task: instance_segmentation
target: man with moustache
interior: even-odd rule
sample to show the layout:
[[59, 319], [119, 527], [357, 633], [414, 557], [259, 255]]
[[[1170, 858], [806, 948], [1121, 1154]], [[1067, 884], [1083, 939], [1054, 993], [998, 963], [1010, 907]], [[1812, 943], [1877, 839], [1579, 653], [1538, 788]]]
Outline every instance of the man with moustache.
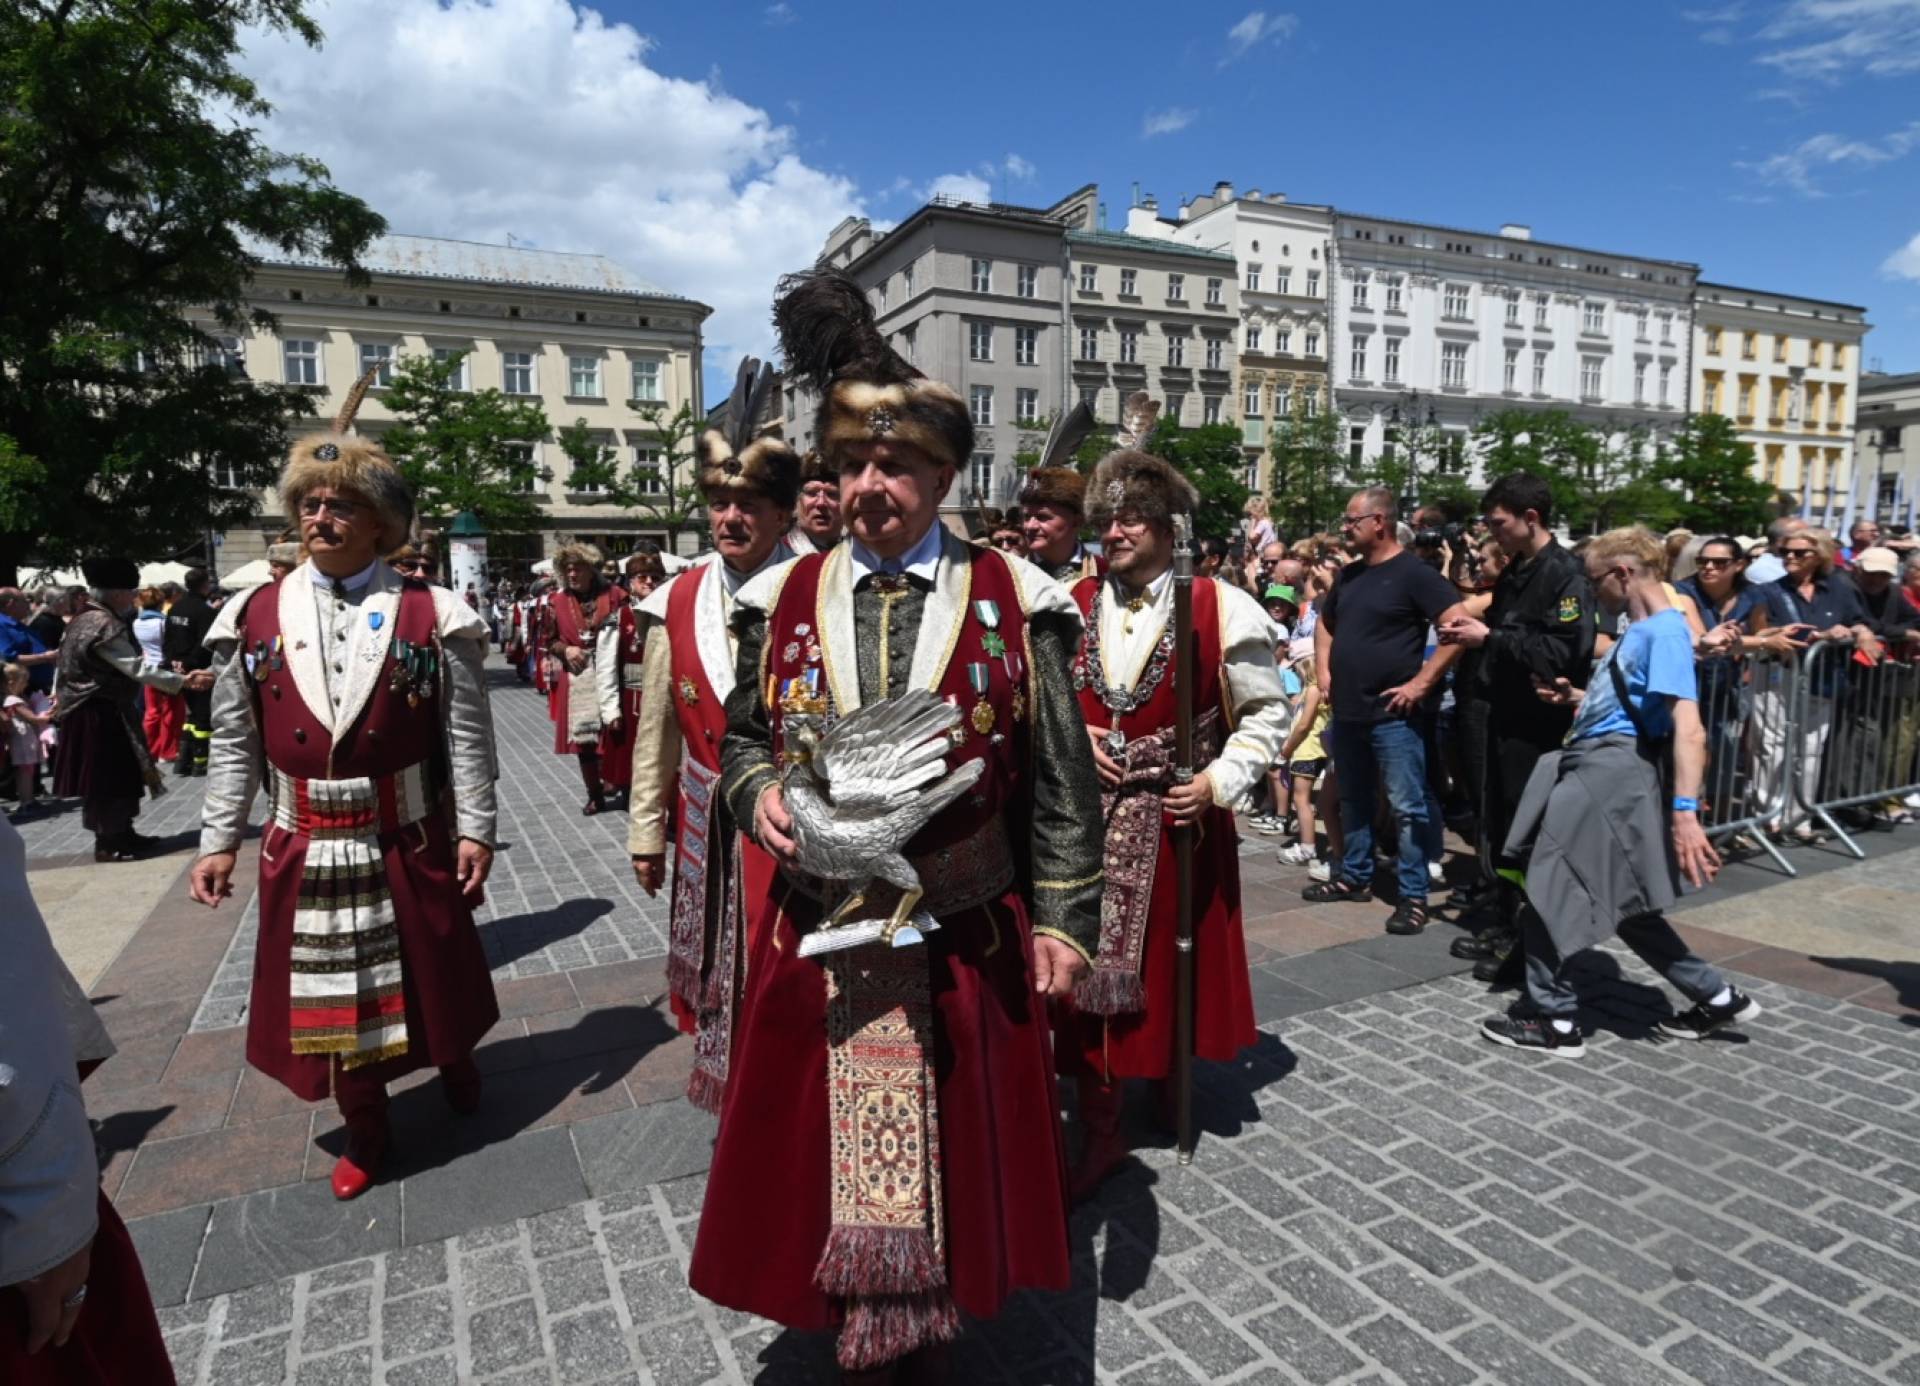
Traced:
[[[800, 486], [796, 533], [804, 537], [815, 551], [824, 552], [838, 543], [843, 531], [840, 504], [838, 477], [822, 461], [817, 450], [810, 450], [800, 463]], [[795, 553], [805, 552], [803, 545], [789, 542]]]
[[632, 753], [629, 849], [638, 884], [652, 897], [666, 881], [665, 860], [670, 823], [675, 841], [667, 974], [671, 1004], [682, 1029], [697, 1036], [688, 1099], [705, 1110], [718, 1112], [725, 1091], [740, 979], [748, 955], [742, 917], [766, 898], [774, 878], [774, 863], [757, 844], [742, 838], [718, 791], [728, 697], [735, 687], [736, 651], [730, 623], [736, 595], [752, 576], [793, 558], [788, 537], [799, 487], [800, 461], [783, 439], [755, 434], [753, 397], [771, 387], [771, 369], [749, 359], [740, 425], [732, 430], [708, 429], [697, 439], [698, 482], [706, 498], [714, 552], [653, 590], [640, 606], [642, 625], [663, 628], [663, 638], [645, 640], [639, 725]]
[[[903, 361], [884, 343], [860, 286], [833, 270], [784, 280], [775, 316], [789, 368], [822, 398], [816, 430], [824, 460], [838, 471], [850, 541], [762, 575], [740, 590], [734, 624], [740, 649], [723, 756], [727, 805], [781, 868], [753, 930], [748, 986], [691, 1271], [692, 1288], [717, 1302], [806, 1331], [839, 1328], [838, 1359], [849, 1382], [944, 1379], [943, 1347], [959, 1332], [959, 1313], [986, 1319], [1018, 1288], [1065, 1289], [1071, 1280], [1062, 1153], [1047, 1032], [1046, 997], [1065, 995], [1085, 968], [1098, 930], [1098, 784], [1066, 678], [1081, 624], [1066, 592], [1031, 565], [963, 542], [938, 523], [938, 509], [974, 444], [965, 401]], [[799, 871], [778, 766], [807, 751], [787, 735], [789, 717], [836, 717], [912, 689], [932, 690], [962, 708], [946, 764], [985, 763], [973, 792], [932, 819], [905, 847], [939, 928], [911, 947], [858, 947], [801, 958], [800, 939], [820, 925], [838, 894]], [[870, 908], [893, 905], [883, 887]]]
[[[1073, 681], [1103, 790], [1104, 876], [1100, 943], [1090, 976], [1060, 1008], [1056, 1047], [1060, 1069], [1075, 1078], [1086, 1144], [1071, 1181], [1074, 1198], [1086, 1198], [1127, 1154], [1121, 1127], [1124, 1079], [1157, 1080], [1163, 1121], [1172, 1125], [1169, 1076], [1175, 1060], [1177, 875], [1173, 834], [1195, 831], [1192, 910], [1195, 1011], [1194, 1053], [1205, 1060], [1228, 1063], [1257, 1037], [1241, 918], [1237, 839], [1231, 805], [1266, 775], [1292, 722], [1274, 656], [1280, 633], [1252, 596], [1212, 578], [1194, 578], [1192, 663], [1175, 663], [1172, 568], [1175, 516], [1190, 515], [1199, 501], [1195, 487], [1168, 462], [1139, 450], [1158, 411], [1141, 393], [1130, 400], [1122, 447], [1098, 463], [1088, 484], [1089, 514], [1109, 563], [1105, 579], [1083, 578], [1072, 590], [1088, 632], [1073, 665]], [[1184, 784], [1174, 779], [1175, 691], [1179, 679], [1193, 680], [1195, 775]]]
[[1083, 545], [1079, 536], [1085, 521], [1086, 477], [1070, 465], [1046, 465], [1031, 469], [1019, 495], [1028, 559], [1057, 581], [1071, 583], [1103, 573], [1106, 562]]
[[588, 817], [604, 809], [606, 788], [626, 789], [630, 771], [617, 719], [610, 723], [602, 710], [596, 661], [603, 635], [616, 628], [627, 598], [623, 589], [601, 576], [601, 552], [591, 544], [575, 541], [557, 549], [553, 566], [565, 583], [548, 604], [545, 649], [555, 662], [556, 688], [549, 705], [555, 716], [555, 753], [576, 755], [587, 798], [581, 812]]

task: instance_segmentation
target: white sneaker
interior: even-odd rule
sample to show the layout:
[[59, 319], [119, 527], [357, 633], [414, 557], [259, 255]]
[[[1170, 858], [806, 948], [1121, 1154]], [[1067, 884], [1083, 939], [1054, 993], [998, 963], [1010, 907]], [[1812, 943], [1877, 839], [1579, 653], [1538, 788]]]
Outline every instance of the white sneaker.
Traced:
[[1920, 809], [1920, 791], [1906, 796], [1904, 801], [1909, 808], [1916, 809]]
[[1315, 862], [1315, 850], [1305, 843], [1296, 843], [1280, 848], [1277, 856], [1281, 864], [1297, 866]]
[[1317, 860], [1309, 867], [1309, 876], [1312, 881], [1319, 882], [1328, 882], [1331, 877], [1331, 867], [1329, 862]]
[[1431, 884], [1436, 887], [1443, 887], [1447, 884], [1443, 866], [1440, 862], [1430, 861], [1427, 865], [1428, 876]]

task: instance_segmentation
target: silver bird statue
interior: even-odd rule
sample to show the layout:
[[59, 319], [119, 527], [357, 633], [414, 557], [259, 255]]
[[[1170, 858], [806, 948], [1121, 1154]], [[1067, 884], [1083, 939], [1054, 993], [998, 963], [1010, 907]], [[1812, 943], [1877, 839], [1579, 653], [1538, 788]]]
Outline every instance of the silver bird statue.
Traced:
[[[914, 914], [924, 891], [917, 872], [900, 850], [925, 824], [974, 785], [986, 768], [982, 759], [948, 770], [949, 733], [962, 717], [960, 709], [922, 688], [860, 707], [821, 732], [813, 717], [789, 717], [795, 752], [783, 773], [782, 788], [801, 870], [826, 881], [846, 883], [851, 893], [799, 947], [803, 956], [874, 941], [897, 946], [921, 941], [921, 934], [936, 926], [928, 913]], [[854, 918], [879, 882], [899, 890], [899, 902], [883, 921]]]

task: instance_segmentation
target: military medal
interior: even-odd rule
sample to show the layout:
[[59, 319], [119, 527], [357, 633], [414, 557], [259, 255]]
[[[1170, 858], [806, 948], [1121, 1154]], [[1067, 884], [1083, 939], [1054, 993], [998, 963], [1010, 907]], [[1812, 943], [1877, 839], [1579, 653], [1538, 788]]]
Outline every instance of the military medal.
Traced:
[[273, 642], [270, 664], [274, 671], [284, 670], [284, 658], [282, 654], [283, 638], [277, 634]]
[[1011, 696], [1011, 716], [1013, 721], [1017, 723], [1023, 720], [1025, 712], [1025, 699], [1023, 690], [1016, 688]]
[[698, 691], [690, 676], [683, 675], [679, 682], [679, 692], [683, 701], [687, 706], [692, 707], [698, 703], [699, 697]]
[[[955, 748], [964, 746], [968, 738], [965, 720], [957, 721], [946, 734]], [[959, 705], [958, 698], [950, 694], [944, 699], [949, 705], [957, 709]]]
[[377, 611], [370, 611], [367, 616], [369, 627], [376, 632], [380, 630], [384, 622], [384, 613]]
[[978, 698], [970, 714], [970, 720], [975, 731], [983, 736], [993, 732], [996, 720], [995, 711], [987, 696], [990, 684], [990, 665], [971, 661], [967, 667], [968, 679]]
[[785, 645], [782, 652], [782, 656], [785, 662], [792, 663], [799, 659], [801, 652], [801, 646], [796, 640]]

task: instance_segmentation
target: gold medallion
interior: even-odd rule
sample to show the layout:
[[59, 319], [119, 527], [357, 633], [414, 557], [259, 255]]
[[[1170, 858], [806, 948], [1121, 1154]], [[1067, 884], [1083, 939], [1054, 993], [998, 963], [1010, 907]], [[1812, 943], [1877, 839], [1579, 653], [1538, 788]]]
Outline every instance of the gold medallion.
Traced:
[[991, 703], [983, 699], [974, 706], [971, 712], [970, 719], [975, 731], [982, 735], [990, 734], [994, 729], [996, 718], [995, 711]]
[[1025, 698], [1023, 690], [1017, 689], [1012, 693], [1011, 704], [1011, 716], [1013, 721], [1017, 723], [1023, 720], [1025, 713]]

